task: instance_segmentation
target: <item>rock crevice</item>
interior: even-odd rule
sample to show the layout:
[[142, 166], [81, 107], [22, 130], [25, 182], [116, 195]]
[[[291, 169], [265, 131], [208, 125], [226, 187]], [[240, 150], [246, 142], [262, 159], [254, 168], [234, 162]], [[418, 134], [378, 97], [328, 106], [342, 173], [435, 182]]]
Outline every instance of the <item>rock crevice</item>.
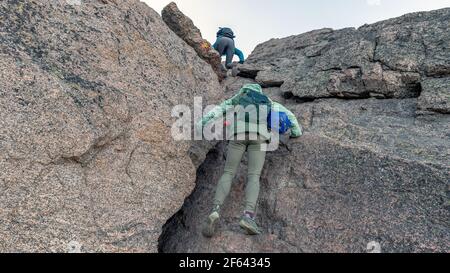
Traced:
[[374, 241], [385, 252], [448, 252], [449, 239], [448, 172], [449, 161], [448, 98], [450, 87], [447, 83], [450, 57], [436, 45], [447, 44], [450, 39], [446, 30], [450, 9], [436, 11], [408, 15], [355, 29], [332, 30], [324, 29], [282, 39], [274, 39], [257, 46], [245, 65], [240, 66], [239, 77], [224, 80], [226, 96], [230, 96], [245, 83], [260, 83], [271, 98], [284, 104], [298, 116], [306, 133], [301, 139], [291, 141], [289, 149], [282, 147], [277, 151], [268, 154], [261, 180], [262, 187], [258, 209], [258, 221], [264, 232], [259, 237], [248, 237], [238, 227], [246, 181], [247, 158], [245, 158], [234, 182], [232, 192], [223, 209], [219, 231], [214, 239], [204, 239], [201, 234], [201, 226], [211, 208], [213, 194], [225, 162], [226, 143], [219, 143], [213, 148], [198, 169], [196, 187], [179, 212], [164, 225], [158, 248], [162, 252], [367, 252]]

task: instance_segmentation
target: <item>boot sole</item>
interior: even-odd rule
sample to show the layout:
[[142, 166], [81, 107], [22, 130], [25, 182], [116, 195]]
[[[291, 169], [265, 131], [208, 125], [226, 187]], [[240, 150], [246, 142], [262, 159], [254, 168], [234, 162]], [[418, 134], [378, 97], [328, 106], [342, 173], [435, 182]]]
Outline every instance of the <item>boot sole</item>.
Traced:
[[208, 218], [202, 231], [202, 233], [205, 237], [210, 238], [214, 236], [215, 232], [215, 226], [218, 219], [220, 218], [218, 214], [212, 213]]
[[246, 222], [241, 220], [240, 223], [240, 227], [244, 229], [248, 234], [249, 235], [259, 235], [262, 233], [256, 230]]

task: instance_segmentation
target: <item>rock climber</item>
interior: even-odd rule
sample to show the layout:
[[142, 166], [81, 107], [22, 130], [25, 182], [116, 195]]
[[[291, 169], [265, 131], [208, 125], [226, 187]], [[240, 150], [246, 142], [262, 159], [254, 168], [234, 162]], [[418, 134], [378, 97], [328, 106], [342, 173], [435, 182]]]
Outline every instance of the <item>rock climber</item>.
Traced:
[[[252, 105], [256, 108], [260, 109], [262, 105], [266, 105], [270, 113], [278, 112], [281, 122], [281, 116], [285, 116], [285, 124], [279, 125], [285, 127], [281, 133], [288, 134], [288, 137], [297, 138], [302, 135], [302, 129], [293, 113], [280, 104], [273, 101], [264, 94], [260, 85], [256, 84], [247, 84], [233, 97], [225, 101], [204, 116], [197, 124], [197, 129], [203, 131], [207, 125], [225, 117], [224, 125], [232, 127], [226, 131], [229, 142], [224, 172], [218, 183], [215, 194], [213, 204], [213, 208], [210, 214], [207, 218], [202, 229], [203, 236], [210, 238], [214, 235], [216, 225], [220, 217], [220, 211], [223, 204], [231, 189], [231, 185], [239, 166], [244, 153], [248, 151], [248, 178], [245, 193], [245, 209], [239, 224], [246, 231], [248, 235], [259, 235], [261, 232], [255, 221], [257, 202], [260, 189], [260, 177], [265, 161], [266, 151], [263, 146], [270, 142], [271, 136], [271, 130], [274, 131], [274, 126], [269, 126], [270, 121], [268, 114], [260, 116], [264, 112], [254, 111], [259, 114], [258, 118], [249, 117], [250, 112], [244, 111], [244, 115], [240, 115], [239, 111], [234, 109], [248, 109], [247, 106]], [[229, 122], [230, 116], [234, 124], [230, 126]]]
[[233, 65], [232, 61], [235, 54], [239, 57], [239, 63], [243, 64], [245, 60], [244, 55], [242, 51], [235, 47], [235, 43], [234, 38], [236, 37], [232, 29], [224, 27], [219, 29], [217, 33], [217, 39], [213, 46], [213, 48], [217, 50], [221, 56], [226, 56], [225, 65], [227, 69], [233, 69]]

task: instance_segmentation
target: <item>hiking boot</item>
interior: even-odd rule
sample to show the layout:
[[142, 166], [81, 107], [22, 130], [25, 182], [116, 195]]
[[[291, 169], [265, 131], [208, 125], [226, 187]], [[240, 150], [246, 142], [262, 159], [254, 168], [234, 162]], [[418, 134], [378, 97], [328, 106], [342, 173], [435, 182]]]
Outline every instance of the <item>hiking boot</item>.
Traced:
[[249, 235], [257, 235], [261, 234], [261, 232], [254, 219], [255, 218], [249, 217], [249, 216], [245, 214], [241, 219], [240, 222], [240, 227], [244, 229], [247, 233]]
[[202, 232], [202, 233], [205, 237], [210, 238], [214, 236], [216, 229], [216, 225], [218, 221], [220, 218], [219, 209], [221, 208], [218, 206], [216, 206], [206, 220], [203, 227]]

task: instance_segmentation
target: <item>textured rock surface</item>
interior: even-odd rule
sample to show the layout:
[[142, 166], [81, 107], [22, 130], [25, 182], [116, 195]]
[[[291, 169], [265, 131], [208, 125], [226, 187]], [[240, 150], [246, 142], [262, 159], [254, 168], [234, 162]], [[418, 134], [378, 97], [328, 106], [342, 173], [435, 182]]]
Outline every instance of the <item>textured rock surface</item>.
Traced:
[[422, 252], [449, 251], [449, 165], [449, 115], [415, 117], [416, 99], [396, 100], [371, 100], [345, 101], [332, 99], [302, 104], [286, 103], [302, 120], [307, 132], [304, 137], [291, 143], [291, 153], [284, 148], [269, 154], [262, 177], [262, 187], [258, 215], [258, 221], [265, 233], [258, 237], [247, 237], [238, 228], [246, 179], [245, 162], [236, 178], [232, 193], [223, 210], [223, 216], [218, 236], [211, 240], [203, 239], [199, 227], [211, 208], [212, 193], [224, 167], [225, 145], [221, 144], [210, 153], [206, 162], [198, 171], [199, 178], [196, 189], [183, 208], [166, 226], [165, 241], [162, 250], [169, 252], [339, 252], [364, 252], [368, 243], [374, 241], [381, 244], [383, 252]]
[[172, 107], [179, 104], [191, 105], [195, 96], [202, 96], [206, 102], [214, 102], [221, 89], [216, 76], [209, 65], [198, 57], [197, 53], [167, 27], [156, 12], [137, 0], [95, 1], [83, 0], [81, 5], [68, 5], [69, 1], [1, 1], [0, 9], [0, 170], [0, 252], [45, 251], [66, 252], [71, 245], [80, 246], [81, 251], [113, 251], [152, 252], [157, 250], [157, 242], [163, 225], [181, 206], [194, 187], [196, 169], [189, 155], [200, 160], [206, 155], [207, 148], [198, 147], [189, 142], [176, 142], [172, 140], [170, 131], [174, 119], [170, 116]]
[[[357, 29], [332, 30], [325, 29], [261, 44], [241, 69], [241, 77], [227, 79], [220, 85], [214, 72], [196, 51], [167, 27], [158, 14], [137, 0], [84, 0], [82, 5], [67, 5], [76, 1], [8, 1], [0, 2], [0, 252], [44, 251], [135, 252], [199, 252], [365, 252], [368, 242], [378, 242], [384, 252], [450, 252], [450, 189], [449, 99], [449, 9], [408, 15]], [[224, 210], [218, 236], [209, 241], [200, 235], [200, 224], [210, 210], [212, 193], [223, 169], [226, 143], [192, 142], [176, 142], [171, 138], [172, 106], [182, 104], [191, 105], [195, 96], [202, 96], [206, 105], [233, 95], [244, 83], [263, 83], [267, 94], [293, 110], [305, 128], [305, 136], [290, 143], [290, 152], [284, 147], [268, 156], [263, 175], [258, 221], [265, 233], [257, 237], [247, 237], [238, 227], [246, 174], [245, 160]], [[197, 30], [186, 20], [189, 36], [194, 42]]]
[[444, 113], [449, 114], [450, 112], [450, 76], [445, 78], [428, 79], [422, 82], [422, 93], [419, 99], [419, 108], [423, 111], [431, 111]]
[[210, 64], [218, 76], [221, 82], [226, 76], [226, 70], [223, 69], [221, 62], [221, 57], [217, 51], [213, 49], [211, 45], [207, 40], [203, 39], [200, 30], [196, 27], [191, 19], [182, 13], [173, 1], [162, 10], [162, 18], [167, 25], [181, 38], [188, 44], [195, 49], [199, 56]]
[[450, 8], [435, 11], [409, 14], [395, 19], [388, 20], [371, 25], [365, 25], [358, 29], [351, 28], [339, 30], [323, 29], [281, 39], [274, 39], [260, 45], [254, 51], [245, 65], [241, 67], [241, 76], [257, 78], [255, 80], [265, 86], [281, 86], [282, 91], [304, 99], [311, 99], [335, 97], [344, 98], [411, 98], [418, 97], [422, 89], [421, 83], [429, 77], [448, 77], [450, 73], [450, 55], [448, 23], [450, 19]]
[[257, 221], [265, 232], [259, 237], [247, 237], [239, 228], [238, 221], [241, 214], [246, 180], [246, 159], [236, 178], [231, 195], [226, 203], [217, 236], [210, 240], [201, 236], [200, 227], [210, 210], [215, 186], [223, 171], [226, 153], [226, 143], [220, 143], [212, 150], [199, 170], [196, 188], [183, 207], [166, 225], [160, 241], [160, 250], [167, 252], [366, 252], [370, 242], [380, 243], [382, 252], [450, 252], [450, 141], [448, 106], [450, 66], [448, 25], [450, 8], [426, 13], [416, 13], [356, 29], [333, 30], [325, 29], [264, 43], [258, 46], [245, 65], [240, 67], [242, 78], [227, 79], [224, 83], [228, 97], [245, 83], [258, 82], [269, 88], [264, 89], [273, 99], [284, 104], [296, 114], [305, 128], [305, 136], [290, 143], [290, 152], [284, 147], [268, 155], [261, 181], [262, 187]]

